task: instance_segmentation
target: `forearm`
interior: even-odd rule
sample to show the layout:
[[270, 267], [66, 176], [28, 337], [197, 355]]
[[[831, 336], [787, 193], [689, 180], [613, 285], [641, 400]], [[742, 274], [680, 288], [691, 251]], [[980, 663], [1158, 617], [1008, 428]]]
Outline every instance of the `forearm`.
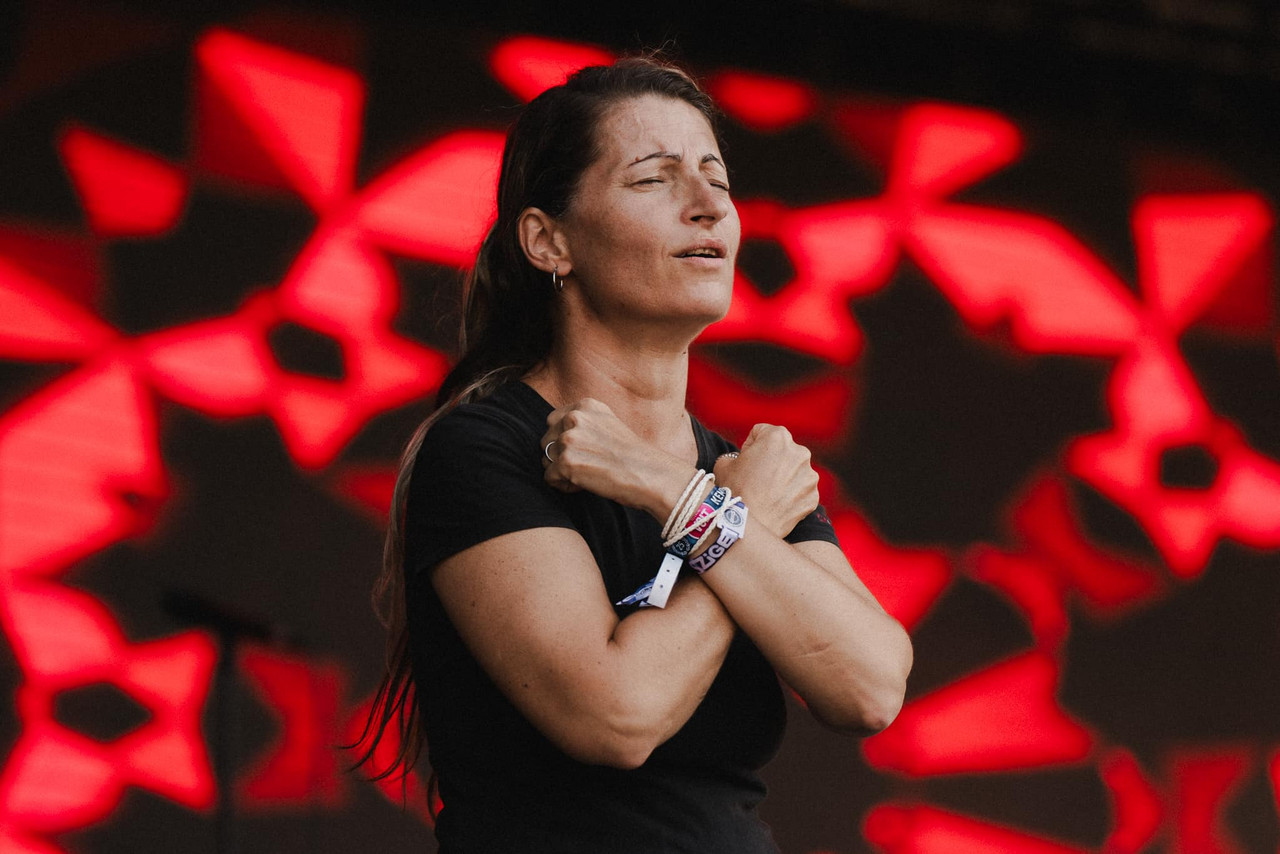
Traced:
[[826, 724], [845, 731], [876, 731], [888, 725], [900, 708], [911, 663], [910, 638], [898, 623], [884, 611], [854, 578], [847, 584], [824, 567], [749, 518], [747, 532], [702, 578], [740, 628], [754, 641], [785, 681], [803, 698], [813, 713]]
[[718, 599], [696, 578], [677, 585], [667, 609], [617, 618], [589, 547], [575, 531], [562, 528], [538, 528], [495, 537], [443, 561], [434, 571], [432, 582], [463, 641], [492, 680], [533, 725], [568, 754], [584, 762], [633, 767], [684, 724], [718, 671], [735, 629]]
[[608, 645], [610, 671], [619, 682], [619, 690], [628, 700], [624, 716], [634, 715], [629, 722], [639, 748], [646, 753], [673, 736], [693, 714], [719, 671], [737, 628], [720, 601], [693, 573], [683, 573], [664, 609], [645, 608], [618, 622]]

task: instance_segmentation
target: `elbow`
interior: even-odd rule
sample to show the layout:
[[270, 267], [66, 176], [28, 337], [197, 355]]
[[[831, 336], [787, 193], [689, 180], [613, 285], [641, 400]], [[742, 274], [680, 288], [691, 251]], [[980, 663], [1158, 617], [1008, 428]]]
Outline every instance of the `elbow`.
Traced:
[[900, 629], [900, 640], [895, 651], [894, 662], [890, 676], [865, 721], [868, 733], [875, 733], [884, 730], [896, 719], [904, 704], [908, 678], [914, 661], [912, 644], [909, 636], [904, 629]]
[[826, 727], [842, 734], [863, 737], [873, 735], [887, 728], [896, 718], [903, 705], [903, 693], [890, 690], [862, 693], [854, 700], [844, 703], [833, 709], [812, 708], [813, 715]]
[[881, 694], [866, 703], [854, 728], [854, 732], [866, 736], [873, 735], [886, 729], [896, 719], [903, 705], [905, 693], [905, 686], [903, 690], [897, 691], [890, 690], [881, 692]]
[[870, 680], [851, 678], [845, 682], [850, 688], [842, 701], [835, 704], [833, 709], [826, 711], [815, 709], [815, 714], [823, 724], [834, 730], [851, 735], [868, 736], [882, 731], [892, 724], [903, 707], [907, 681], [913, 662], [913, 654], [910, 640], [904, 629], [900, 631], [900, 636], [882, 660], [882, 666], [875, 679]]
[[604, 730], [600, 731], [585, 731], [574, 737], [562, 740], [559, 745], [570, 758], [585, 764], [606, 766], [623, 770], [633, 770], [643, 765], [657, 745], [654, 741], [633, 735]]
[[588, 764], [606, 766], [622, 770], [634, 770], [645, 764], [655, 745], [647, 745], [642, 742], [622, 741], [612, 741], [599, 744], [577, 756], [570, 755], [579, 761]]
[[665, 728], [660, 725], [661, 718], [640, 699], [636, 698], [630, 702], [621, 700], [606, 707], [580, 711], [569, 718], [572, 722], [562, 728], [558, 738], [552, 737], [563, 751], [572, 758], [586, 764], [607, 766], [624, 770], [632, 770], [644, 764], [659, 744], [666, 740]]

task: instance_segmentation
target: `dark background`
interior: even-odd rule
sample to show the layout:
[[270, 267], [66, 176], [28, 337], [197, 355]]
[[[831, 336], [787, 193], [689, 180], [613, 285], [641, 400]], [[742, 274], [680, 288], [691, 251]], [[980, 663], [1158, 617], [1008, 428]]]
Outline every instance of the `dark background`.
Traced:
[[[70, 120], [179, 163], [189, 159], [194, 42], [212, 26], [227, 27], [358, 72], [368, 86], [356, 185], [365, 184], [427, 141], [458, 128], [503, 129], [520, 103], [487, 70], [488, 50], [511, 34], [528, 33], [626, 51], [662, 45], [697, 74], [735, 68], [807, 82], [826, 98], [901, 105], [925, 98], [992, 110], [1012, 120], [1026, 136], [1021, 159], [963, 193], [966, 202], [1035, 213], [1061, 223], [1130, 285], [1138, 276], [1128, 217], [1144, 193], [1249, 190], [1274, 203], [1280, 184], [1275, 147], [1280, 86], [1280, 13], [1261, 2], [813, 2], [784, 4], [648, 3], [618, 11], [590, 2], [422, 5], [411, 11], [394, 4], [25, 3], [0, 14], [0, 224], [20, 229], [84, 230], [83, 217], [54, 142]], [[856, 743], [823, 731], [796, 705], [782, 754], [767, 771], [772, 793], [764, 811], [787, 854], [882, 850], [861, 839], [864, 815], [879, 804], [921, 803], [1098, 851], [1116, 825], [1101, 769], [1110, 748], [1135, 755], [1166, 806], [1143, 851], [1199, 851], [1178, 830], [1189, 799], [1176, 785], [1178, 756], [1247, 756], [1231, 792], [1212, 802], [1220, 850], [1275, 851], [1280, 835], [1271, 761], [1279, 749], [1280, 567], [1276, 552], [1223, 541], [1197, 577], [1174, 577], [1136, 519], [1078, 478], [1064, 476], [1094, 546], [1158, 568], [1160, 595], [1110, 620], [1073, 601], [1055, 694], [1063, 710], [1094, 733], [1096, 748], [1085, 760], [1026, 769], [909, 778], [870, 767]], [[1103, 390], [1114, 362], [1098, 357], [1027, 354], [998, 331], [976, 335], [912, 260], [902, 259], [887, 286], [849, 307], [869, 342], [854, 366], [840, 366], [758, 341], [702, 346], [699, 357], [768, 392], [808, 378], [838, 376], [857, 400], [840, 434], [817, 449], [855, 509], [895, 548], [927, 548], [947, 559], [953, 580], [912, 632], [917, 650], [909, 701], [1038, 643], [1022, 609], [965, 570], [968, 550], [984, 543], [1013, 548], [1006, 513], [1039, 471], [1062, 472], [1066, 445], [1112, 424]], [[341, 676], [339, 728], [377, 683], [382, 637], [365, 602], [381, 549], [379, 516], [343, 492], [345, 472], [386, 469], [429, 404], [425, 399], [380, 413], [323, 469], [300, 469], [265, 416], [217, 419], [169, 401], [160, 402], [162, 459], [173, 486], [150, 529], [80, 560], [60, 581], [105, 602], [132, 643], [191, 629], [164, 601], [177, 590], [256, 621], [271, 632], [271, 653]], [[318, 221], [299, 199], [197, 182], [179, 227], [155, 239], [100, 242], [96, 314], [121, 332], [140, 335], [232, 312], [249, 293], [280, 280]], [[303, 798], [238, 802], [231, 836], [240, 851], [434, 850], [426, 824], [363, 783], [313, 784]], [[884, 186], [882, 165], [851, 153], [818, 118], [766, 135], [730, 119], [725, 144], [737, 199], [772, 198], [794, 208], [875, 196]], [[1182, 354], [1214, 410], [1235, 422], [1255, 451], [1280, 460], [1280, 338], [1273, 313], [1247, 334], [1195, 327], [1181, 339]], [[132, 788], [105, 819], [47, 836], [67, 851], [218, 850], [218, 811], [188, 809], [143, 788]], [[393, 256], [403, 301], [394, 329], [449, 354], [460, 276], [457, 269]], [[241, 782], [281, 734], [270, 704], [234, 666], [203, 712], [211, 742], [219, 700], [234, 714], [226, 773]], [[58, 721], [110, 743], [148, 714], [124, 693], [101, 684], [59, 698]], [[0, 405], [7, 409], [73, 370], [67, 363], [0, 360]], [[325, 341], [287, 332], [272, 342], [280, 364], [307, 375], [342, 372]], [[742, 264], [762, 292], [786, 286], [789, 262], [778, 245], [762, 241]], [[24, 681], [19, 660], [1, 645], [8, 694]], [[1192, 462], [1166, 476], [1195, 487], [1213, 479]], [[17, 713], [0, 712], [6, 750], [22, 731]]]

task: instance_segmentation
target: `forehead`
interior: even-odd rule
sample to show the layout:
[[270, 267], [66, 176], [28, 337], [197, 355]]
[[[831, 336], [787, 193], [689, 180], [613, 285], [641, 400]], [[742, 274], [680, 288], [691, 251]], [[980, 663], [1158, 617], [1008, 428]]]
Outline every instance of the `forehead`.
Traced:
[[603, 163], [607, 168], [623, 167], [656, 151], [669, 151], [697, 161], [705, 154], [719, 154], [719, 149], [710, 125], [699, 109], [682, 100], [654, 95], [647, 95], [619, 102], [606, 112], [598, 128], [598, 143]]

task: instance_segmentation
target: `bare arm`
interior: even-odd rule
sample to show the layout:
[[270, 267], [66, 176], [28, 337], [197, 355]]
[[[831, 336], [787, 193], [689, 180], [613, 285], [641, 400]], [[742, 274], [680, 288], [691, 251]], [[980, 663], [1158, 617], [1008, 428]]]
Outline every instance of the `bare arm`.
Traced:
[[[807, 451], [793, 442], [784, 428], [759, 425], [748, 439], [738, 460], [725, 460], [716, 467], [718, 479], [744, 498], [749, 508], [747, 533], [702, 577], [740, 627], [750, 636], [782, 677], [803, 698], [816, 718], [836, 729], [852, 732], [875, 732], [890, 724], [900, 709], [913, 656], [909, 637], [898, 622], [885, 612], [855, 574], [839, 548], [827, 542], [786, 543], [777, 533], [790, 530], [796, 522], [776, 507], [777, 497], [816, 483]], [[817, 505], [816, 489], [808, 509]]]
[[[722, 457], [715, 466], [716, 480], [744, 498], [749, 508], [747, 534], [702, 580], [785, 680], [801, 695], [819, 720], [841, 731], [862, 733], [882, 730], [899, 713], [912, 660], [911, 641], [900, 625], [881, 608], [850, 567], [842, 552], [832, 544], [814, 543], [791, 546], [780, 537], [817, 506], [817, 475], [812, 469], [808, 450], [794, 442], [786, 428], [758, 424], [747, 438], [737, 459]], [[601, 403], [584, 401], [551, 418], [557, 422], [543, 439], [557, 438], [565, 444], [561, 460], [547, 469], [547, 481], [563, 489], [583, 488], [650, 511], [656, 518], [664, 518], [693, 469], [649, 450], [620, 459], [616, 450], [630, 447], [631, 433]], [[667, 491], [638, 489], [635, 484], [664, 484]], [[620, 481], [621, 471], [632, 473]]]
[[[589, 763], [629, 767], [640, 765], [654, 748], [672, 736], [691, 717], [721, 667], [736, 628], [719, 601], [698, 578], [683, 573], [665, 609], [648, 609], [618, 620], [591, 551], [579, 533], [566, 528], [537, 528], [508, 534], [477, 544], [439, 563], [431, 580], [464, 643], [497, 686], [535, 727], [569, 755]], [[645, 511], [664, 521], [695, 468], [642, 442], [600, 403], [562, 422], [555, 413], [559, 465], [548, 469], [547, 479], [562, 490], [584, 489]]]
[[786, 543], [762, 525], [753, 525], [748, 518], [747, 533], [702, 579], [789, 685], [803, 698], [816, 718], [837, 730], [858, 733], [877, 732], [890, 724], [900, 709], [912, 659], [910, 640], [901, 626], [872, 600], [835, 576], [841, 568], [860, 585], [839, 548], [827, 542]]
[[719, 671], [735, 629], [718, 600], [697, 579], [686, 579], [676, 587], [665, 610], [649, 609], [620, 620], [615, 616], [592, 555], [580, 535], [568, 529], [544, 528], [513, 533], [481, 543], [441, 563], [432, 579], [444, 605], [469, 649], [500, 689], [536, 728], [570, 755], [585, 762], [626, 767], [638, 766], [689, 719]]

